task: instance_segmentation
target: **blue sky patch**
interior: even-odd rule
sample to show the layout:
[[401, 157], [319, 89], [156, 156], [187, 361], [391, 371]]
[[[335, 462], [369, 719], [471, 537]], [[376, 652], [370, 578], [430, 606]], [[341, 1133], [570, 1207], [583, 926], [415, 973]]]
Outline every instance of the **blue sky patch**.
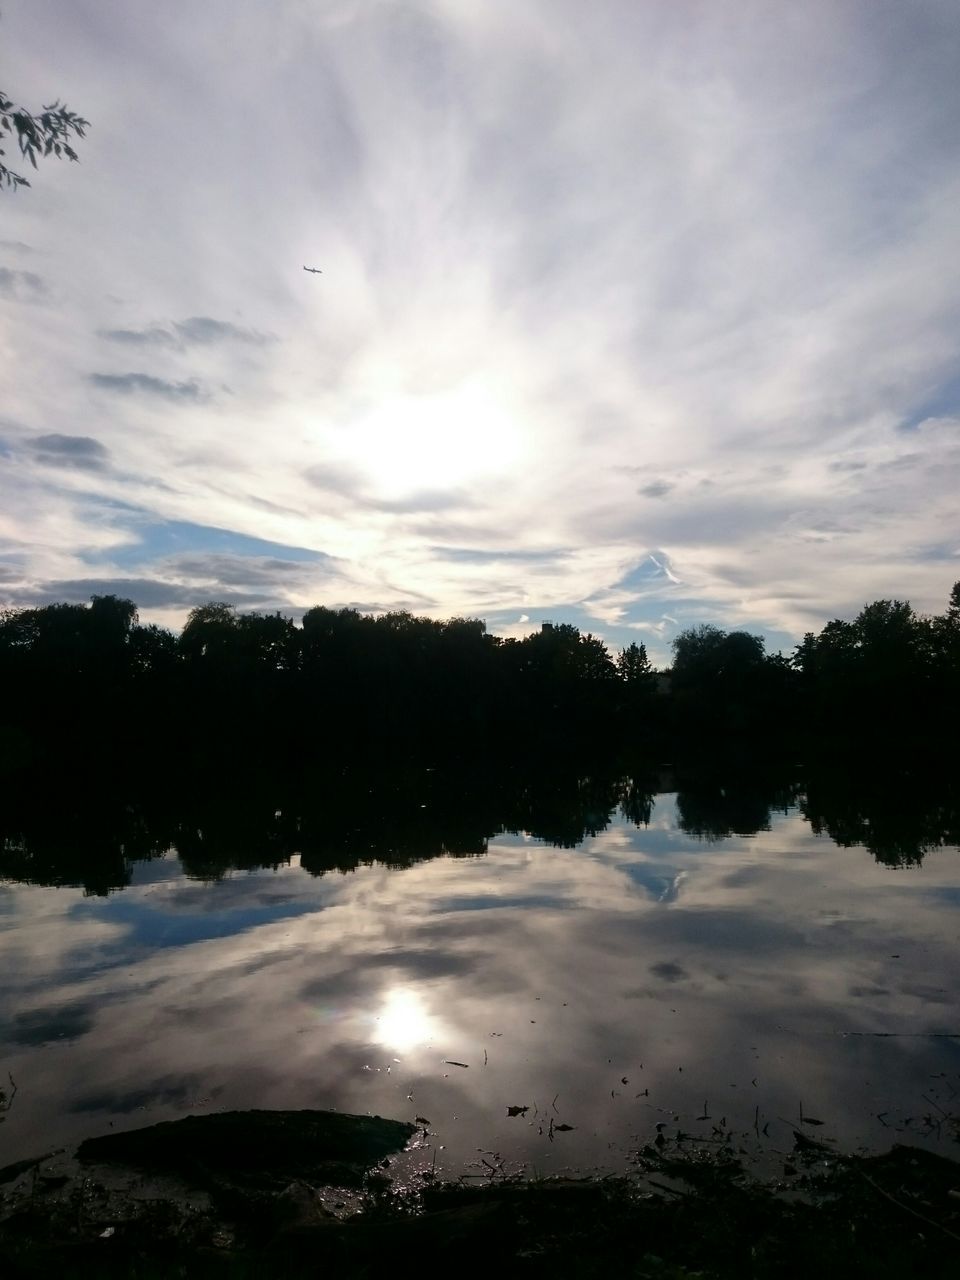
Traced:
[[[149, 561], [180, 554], [197, 554], [212, 553], [251, 557], [270, 557], [305, 563], [321, 562], [329, 558], [322, 552], [299, 546], [292, 546], [254, 537], [213, 526], [207, 526], [185, 521], [154, 521], [137, 526], [138, 542], [119, 547], [111, 551], [110, 558], [120, 568], [131, 569]], [[85, 554], [88, 560], [102, 560], [102, 552]]]

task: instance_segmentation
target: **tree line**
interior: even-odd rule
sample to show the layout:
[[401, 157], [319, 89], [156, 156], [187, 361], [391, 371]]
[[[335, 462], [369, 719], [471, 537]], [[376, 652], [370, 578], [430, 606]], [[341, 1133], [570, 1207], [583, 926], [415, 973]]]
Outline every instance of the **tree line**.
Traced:
[[612, 655], [601, 640], [568, 624], [549, 625], [523, 639], [493, 637], [477, 619], [435, 620], [400, 611], [376, 615], [319, 606], [307, 611], [300, 624], [280, 614], [244, 613], [216, 601], [193, 609], [180, 633], [139, 621], [135, 603], [112, 595], [94, 596], [89, 605], [61, 603], [0, 612], [0, 778], [35, 764], [62, 773], [99, 763], [119, 770], [175, 761], [186, 771], [223, 770], [268, 761], [294, 767], [352, 759], [391, 761], [400, 753], [425, 761], [548, 752], [597, 759], [625, 749], [669, 759], [751, 746], [800, 756], [851, 740], [894, 748], [908, 742], [951, 745], [960, 701], [960, 583], [956, 584], [942, 616], [921, 616], [905, 601], [883, 600], [867, 605], [853, 621], [832, 620], [817, 634], [807, 634], [792, 655], [766, 653], [762, 637], [705, 624], [684, 630], [673, 641], [673, 665], [658, 672], [639, 641]]

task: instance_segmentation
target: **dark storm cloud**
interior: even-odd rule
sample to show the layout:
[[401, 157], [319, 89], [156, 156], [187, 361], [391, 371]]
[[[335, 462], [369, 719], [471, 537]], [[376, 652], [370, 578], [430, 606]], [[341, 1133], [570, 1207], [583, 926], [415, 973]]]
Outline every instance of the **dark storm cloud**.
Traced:
[[53, 433], [41, 436], [29, 442], [28, 446], [38, 461], [45, 465], [65, 467], [84, 470], [102, 470], [106, 467], [109, 457], [109, 452], [105, 446], [94, 438]]
[[88, 376], [91, 382], [102, 389], [122, 394], [128, 394], [142, 392], [172, 400], [198, 401], [205, 396], [196, 380], [185, 382], [172, 382], [141, 373], [131, 373], [120, 375], [94, 373]]
[[47, 288], [42, 278], [36, 272], [17, 270], [0, 266], [0, 297], [5, 297], [17, 301], [37, 301], [47, 294]]
[[138, 328], [122, 328], [99, 330], [99, 336], [109, 341], [134, 346], [148, 346], [181, 349], [190, 346], [206, 346], [229, 341], [257, 345], [263, 345], [274, 340], [268, 335], [207, 316], [194, 316], [178, 322], [172, 322], [172, 328], [155, 325]]

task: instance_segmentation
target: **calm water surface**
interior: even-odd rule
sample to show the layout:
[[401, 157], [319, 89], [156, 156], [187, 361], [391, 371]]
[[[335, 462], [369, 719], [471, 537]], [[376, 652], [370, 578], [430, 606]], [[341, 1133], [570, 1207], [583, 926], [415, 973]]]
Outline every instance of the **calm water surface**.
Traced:
[[960, 855], [953, 845], [932, 849], [919, 865], [884, 866], [862, 845], [841, 847], [788, 806], [755, 835], [705, 839], [682, 829], [675, 793], [657, 794], [647, 826], [613, 815], [605, 829], [568, 849], [518, 833], [492, 837], [481, 856], [439, 856], [397, 870], [375, 863], [344, 873], [309, 874], [296, 855], [275, 869], [229, 872], [213, 883], [186, 876], [176, 853], [132, 865], [131, 885], [101, 897], [79, 889], [0, 880], [0, 1072], [19, 1088], [0, 1130], [0, 1165], [105, 1131], [219, 1109], [328, 1107], [429, 1121], [420, 1158], [453, 1173], [484, 1171], [493, 1151], [513, 1170], [618, 1169], [661, 1122], [697, 1135], [733, 1127], [786, 1149], [801, 1116], [824, 1121], [810, 1135], [879, 1149], [905, 1137], [956, 1154], [936, 1122], [960, 1094], [960, 1013], [957, 997]]

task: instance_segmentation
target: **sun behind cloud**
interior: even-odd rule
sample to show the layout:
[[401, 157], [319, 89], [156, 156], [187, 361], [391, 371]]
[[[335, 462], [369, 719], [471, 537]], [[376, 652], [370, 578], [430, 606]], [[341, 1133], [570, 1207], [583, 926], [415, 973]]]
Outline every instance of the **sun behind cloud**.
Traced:
[[345, 456], [383, 495], [391, 496], [417, 489], [441, 490], [466, 488], [477, 482], [510, 472], [522, 464], [527, 452], [523, 429], [497, 395], [482, 385], [465, 382], [455, 388], [426, 394], [401, 394], [381, 400], [351, 424]]

